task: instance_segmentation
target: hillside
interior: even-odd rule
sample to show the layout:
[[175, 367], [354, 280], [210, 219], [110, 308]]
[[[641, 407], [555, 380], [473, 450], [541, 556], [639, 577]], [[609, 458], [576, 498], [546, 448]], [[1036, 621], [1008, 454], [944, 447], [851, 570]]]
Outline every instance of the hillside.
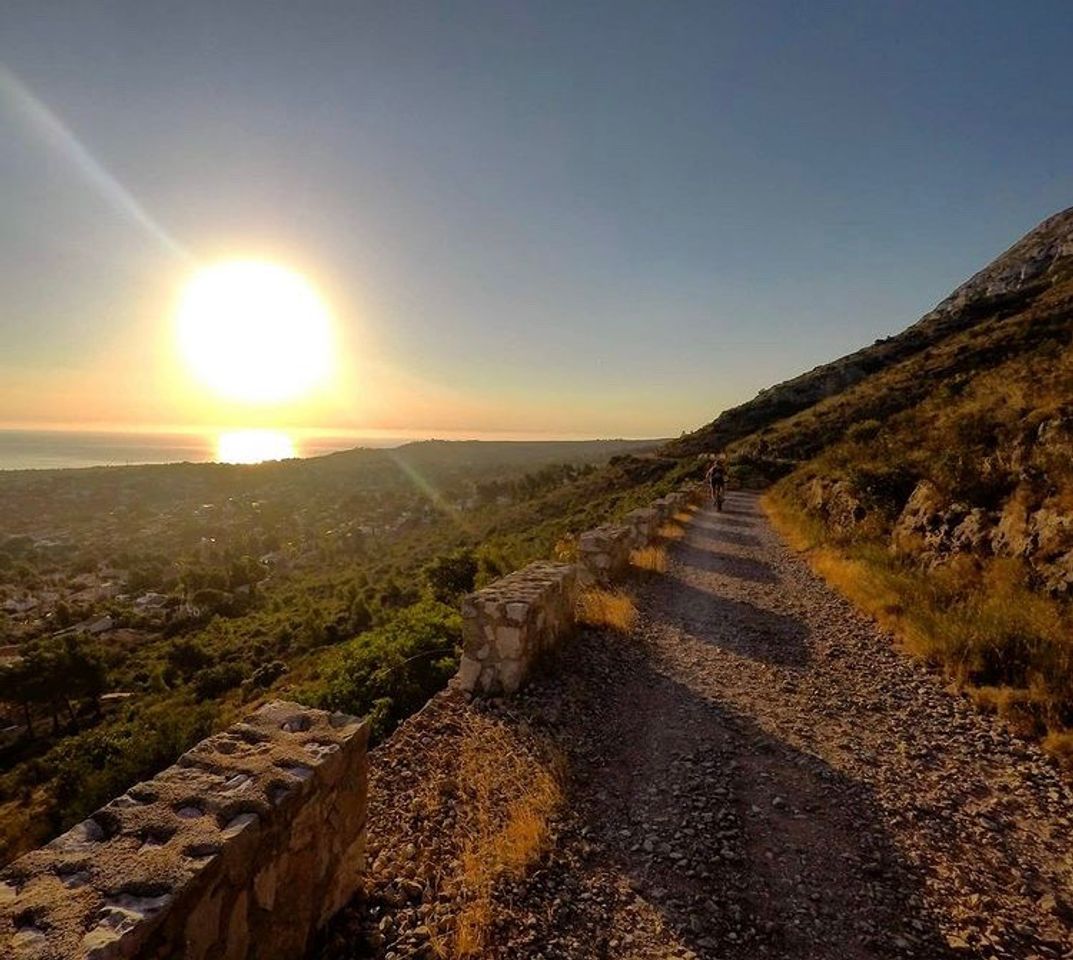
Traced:
[[905, 331], [760, 392], [755, 399], [726, 411], [707, 425], [666, 445], [668, 454], [683, 456], [724, 448], [749, 438], [744, 450], [774, 459], [801, 459], [815, 453], [855, 421], [887, 415], [911, 405], [948, 378], [961, 377], [1034, 347], [1037, 342], [1068, 331], [1070, 282], [1073, 277], [1073, 207], [1047, 219], [957, 289]]
[[780, 479], [768, 501], [785, 534], [811, 548], [815, 565], [845, 593], [897, 632], [911, 650], [945, 669], [986, 707], [997, 709], [1027, 732], [1048, 737], [1049, 746], [1065, 753], [1073, 740], [1073, 653], [1067, 641], [1073, 621], [1073, 209], [1047, 219], [903, 333], [772, 388], [669, 447], [679, 455], [726, 447], [736, 470]]

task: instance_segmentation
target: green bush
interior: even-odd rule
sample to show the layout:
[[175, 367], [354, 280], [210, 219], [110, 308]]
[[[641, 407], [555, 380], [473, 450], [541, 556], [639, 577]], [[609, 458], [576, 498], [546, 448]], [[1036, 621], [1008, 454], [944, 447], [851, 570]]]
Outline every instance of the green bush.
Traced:
[[387, 623], [361, 634], [338, 649], [323, 671], [321, 680], [316, 686], [301, 693], [301, 698], [315, 705], [361, 716], [372, 715], [373, 736], [381, 737], [443, 687], [457, 668], [457, 649], [461, 639], [461, 617], [455, 609], [427, 599], [404, 610]]
[[196, 698], [201, 701], [217, 698], [240, 684], [243, 679], [243, 671], [237, 664], [225, 663], [205, 668], [194, 675], [192, 682]]
[[478, 570], [478, 558], [472, 549], [463, 549], [436, 558], [424, 571], [425, 579], [433, 598], [441, 603], [454, 604], [465, 594], [473, 590]]

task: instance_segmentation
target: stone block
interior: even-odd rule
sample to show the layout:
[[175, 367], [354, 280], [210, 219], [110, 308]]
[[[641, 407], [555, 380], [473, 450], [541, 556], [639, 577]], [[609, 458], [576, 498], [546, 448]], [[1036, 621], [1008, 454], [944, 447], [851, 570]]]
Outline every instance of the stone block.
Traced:
[[580, 534], [578, 541], [578, 569], [579, 583], [583, 586], [598, 584], [607, 584], [624, 576], [629, 567], [629, 555], [634, 546], [635, 535], [633, 529], [626, 525], [606, 525]]

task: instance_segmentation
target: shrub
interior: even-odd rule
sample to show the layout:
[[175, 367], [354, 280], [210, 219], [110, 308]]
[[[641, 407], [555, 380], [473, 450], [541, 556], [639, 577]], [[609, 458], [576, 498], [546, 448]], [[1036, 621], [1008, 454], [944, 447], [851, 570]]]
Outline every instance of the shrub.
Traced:
[[196, 698], [200, 701], [210, 700], [221, 696], [239, 685], [243, 678], [243, 671], [237, 664], [225, 663], [206, 668], [194, 675], [192, 682]]
[[880, 430], [882, 425], [878, 420], [872, 419], [866, 419], [853, 424], [846, 430], [846, 439], [851, 442], [858, 443], [869, 441], [876, 437]]
[[287, 664], [280, 660], [274, 660], [258, 667], [248, 679], [248, 683], [252, 688], [266, 689], [287, 671]]
[[438, 557], [425, 568], [424, 576], [433, 599], [445, 604], [457, 603], [461, 596], [473, 590], [478, 570], [478, 559], [473, 550], [465, 549]]
[[457, 667], [457, 651], [461, 638], [461, 617], [454, 609], [438, 602], [426, 600], [401, 611], [388, 622], [364, 633], [340, 647], [323, 672], [323, 678], [315, 688], [301, 692], [301, 696], [315, 705], [361, 716], [369, 715], [376, 707], [375, 716], [371, 717], [374, 737], [382, 736], [445, 685]]

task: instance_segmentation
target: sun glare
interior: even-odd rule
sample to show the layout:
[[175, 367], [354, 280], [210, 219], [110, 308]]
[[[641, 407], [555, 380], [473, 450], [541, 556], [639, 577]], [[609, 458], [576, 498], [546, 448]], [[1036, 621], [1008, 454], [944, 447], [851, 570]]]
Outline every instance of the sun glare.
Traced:
[[329, 311], [312, 286], [301, 276], [269, 262], [250, 260], [226, 262], [200, 269], [188, 283], [181, 298], [177, 318], [178, 341], [183, 358], [197, 378], [223, 398], [249, 404], [273, 404], [299, 398], [331, 378], [333, 362], [333, 326]]
[[272, 430], [251, 429], [223, 433], [218, 437], [216, 461], [224, 463], [249, 464], [273, 460], [291, 459], [298, 455], [293, 440], [287, 434]]

